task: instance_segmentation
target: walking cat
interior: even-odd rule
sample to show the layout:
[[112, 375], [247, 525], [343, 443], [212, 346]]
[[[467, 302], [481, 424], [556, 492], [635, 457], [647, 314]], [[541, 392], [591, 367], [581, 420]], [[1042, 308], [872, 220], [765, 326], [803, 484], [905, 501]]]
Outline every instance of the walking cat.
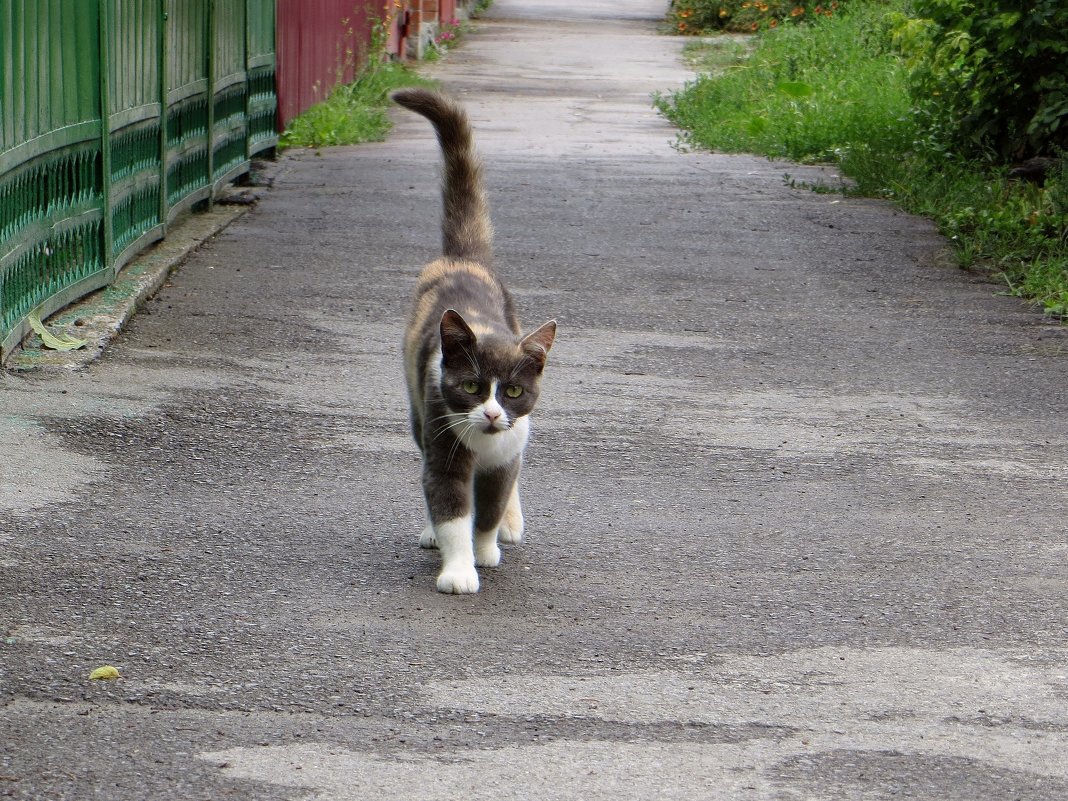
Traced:
[[481, 163], [475, 152], [468, 118], [462, 107], [439, 93], [417, 89], [393, 93], [393, 101], [427, 118], [434, 126], [443, 155], [443, 256], [425, 266], [419, 278], [403, 347], [413, 435], [423, 456], [422, 481], [429, 520], [419, 542], [423, 548], [439, 548], [442, 564], [436, 587], [442, 593], [474, 593], [480, 589], [476, 566], [495, 567], [502, 557], [497, 543], [520, 543], [524, 526], [518, 486], [518, 478], [543, 369], [557, 330], [554, 320], [523, 336], [512, 299], [491, 267], [492, 231], [482, 179]]

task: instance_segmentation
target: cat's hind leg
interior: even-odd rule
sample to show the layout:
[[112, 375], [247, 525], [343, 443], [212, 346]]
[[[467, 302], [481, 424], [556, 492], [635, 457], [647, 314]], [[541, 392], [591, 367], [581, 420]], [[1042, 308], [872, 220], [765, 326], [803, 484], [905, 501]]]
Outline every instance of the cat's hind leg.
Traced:
[[498, 532], [498, 541], [503, 544], [518, 544], [522, 542], [524, 530], [524, 523], [519, 492], [518, 476], [513, 485]]
[[434, 549], [438, 548], [434, 527], [430, 517], [429, 511], [427, 511], [426, 524], [423, 529], [420, 536], [419, 543], [420, 547], [426, 549]]

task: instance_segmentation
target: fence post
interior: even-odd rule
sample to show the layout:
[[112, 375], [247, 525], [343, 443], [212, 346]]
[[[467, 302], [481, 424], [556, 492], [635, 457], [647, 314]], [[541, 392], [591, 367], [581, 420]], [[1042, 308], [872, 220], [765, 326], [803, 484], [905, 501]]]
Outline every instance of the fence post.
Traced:
[[250, 59], [252, 22], [250, 16], [250, 0], [244, 0], [245, 13], [244, 40], [244, 57], [243, 61], [245, 76], [245, 97], [244, 111], [246, 123], [245, 132], [245, 157], [247, 161], [251, 159], [252, 130], [251, 115], [251, 106], [252, 88]]
[[157, 55], [158, 63], [158, 91], [160, 106], [160, 124], [159, 129], [160, 179], [159, 220], [163, 227], [162, 233], [165, 237], [168, 227], [168, 213], [169, 209], [167, 179], [168, 127], [168, 113], [167, 91], [169, 83], [169, 51], [171, 38], [170, 33], [169, 14], [167, 10], [167, 0], [159, 0], [159, 51]]
[[98, 0], [99, 16], [99, 27], [98, 48], [101, 142], [102, 240], [103, 265], [109, 276], [109, 280], [114, 279], [114, 236], [111, 204], [112, 198], [111, 186], [112, 180], [110, 116], [110, 65], [108, 0]]
[[206, 68], [207, 78], [207, 184], [210, 190], [207, 199], [207, 209], [212, 209], [214, 205], [214, 190], [215, 176], [214, 153], [215, 127], [216, 83], [216, 35], [215, 0], [207, 0], [208, 16], [206, 28], [207, 42], [206, 48], [207, 64]]

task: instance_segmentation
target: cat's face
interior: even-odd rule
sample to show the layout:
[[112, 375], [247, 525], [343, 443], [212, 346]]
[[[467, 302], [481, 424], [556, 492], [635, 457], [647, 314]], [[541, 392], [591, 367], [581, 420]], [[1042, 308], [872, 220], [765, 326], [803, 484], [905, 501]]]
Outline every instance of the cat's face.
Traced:
[[442, 358], [440, 387], [444, 399], [455, 419], [451, 421], [456, 427], [491, 435], [511, 429], [518, 420], [530, 414], [537, 400], [546, 357], [555, 335], [555, 322], [548, 323], [523, 339], [488, 333], [476, 334], [457, 312], [447, 311], [443, 317], [441, 327]]

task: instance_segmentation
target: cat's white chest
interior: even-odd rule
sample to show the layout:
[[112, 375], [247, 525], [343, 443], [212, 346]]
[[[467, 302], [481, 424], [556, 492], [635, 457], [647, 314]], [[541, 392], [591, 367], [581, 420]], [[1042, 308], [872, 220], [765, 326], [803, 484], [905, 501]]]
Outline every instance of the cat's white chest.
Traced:
[[470, 431], [462, 439], [463, 444], [475, 455], [479, 468], [493, 468], [509, 464], [522, 454], [529, 438], [530, 424], [529, 416], [524, 416], [517, 419], [509, 429], [492, 434], [481, 431]]

